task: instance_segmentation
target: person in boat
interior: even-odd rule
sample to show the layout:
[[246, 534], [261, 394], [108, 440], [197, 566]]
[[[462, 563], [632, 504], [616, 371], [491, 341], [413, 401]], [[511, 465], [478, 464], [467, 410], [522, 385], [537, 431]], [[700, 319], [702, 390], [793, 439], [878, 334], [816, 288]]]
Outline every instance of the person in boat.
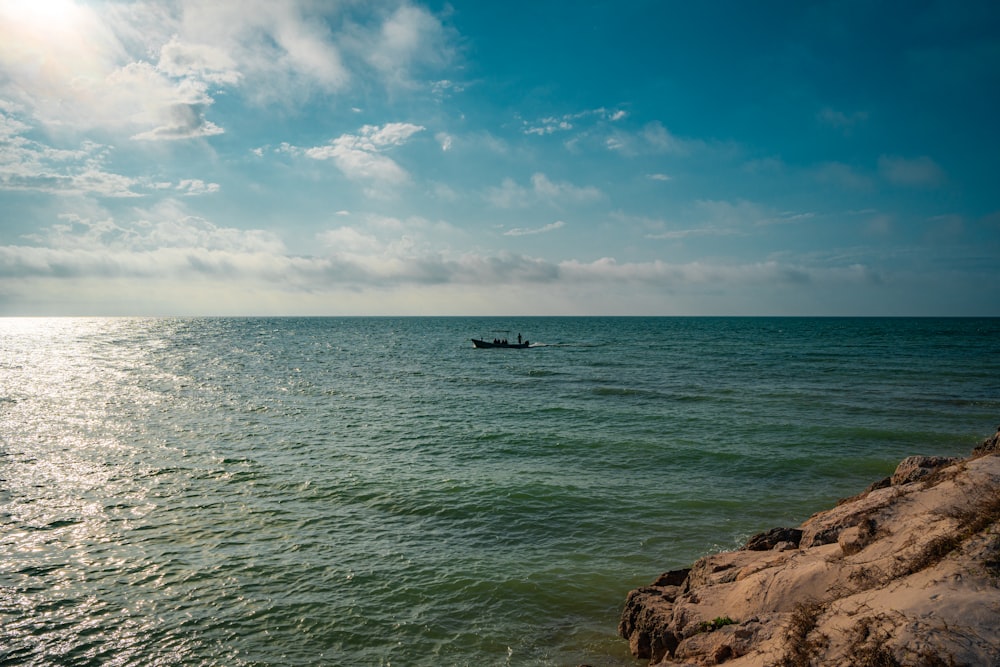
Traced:
[[522, 343], [522, 337], [520, 333], [518, 335], [518, 345], [521, 345]]

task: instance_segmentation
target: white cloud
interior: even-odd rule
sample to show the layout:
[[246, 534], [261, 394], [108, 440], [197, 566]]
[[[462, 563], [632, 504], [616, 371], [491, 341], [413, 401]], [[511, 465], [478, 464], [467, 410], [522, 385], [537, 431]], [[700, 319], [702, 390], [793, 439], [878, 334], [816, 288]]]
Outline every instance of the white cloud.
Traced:
[[738, 263], [711, 263], [698, 261], [674, 264], [660, 261], [633, 263], [620, 263], [612, 258], [603, 258], [587, 263], [572, 260], [560, 263], [560, 278], [567, 281], [577, 281], [646, 284], [679, 288], [706, 286], [738, 293], [746, 287], [804, 285], [812, 283], [866, 283], [870, 280], [863, 267], [855, 266], [822, 268], [770, 260], [761, 262]]
[[[368, 62], [385, 77], [387, 81], [395, 85], [410, 86], [416, 70], [423, 66], [441, 66], [453, 57], [453, 52], [448, 42], [448, 35], [438, 18], [423, 8], [404, 3], [388, 17], [375, 35], [362, 37], [361, 43]], [[434, 87], [439, 92], [443, 89], [440, 80]], [[450, 81], [445, 88], [454, 88]]]
[[[146, 54], [132, 55], [116, 27], [114, 7], [106, 8], [108, 13], [100, 13], [99, 8], [63, 0], [56, 15], [63, 19], [56, 29], [34, 24], [38, 17], [30, 12], [10, 10], [19, 3], [4, 3], [0, 12], [7, 12], [0, 22], [0, 66], [7, 76], [0, 85], [0, 95], [16, 101], [39, 123], [45, 126], [86, 130], [98, 128], [149, 138], [187, 138], [221, 133], [221, 128], [204, 119], [203, 112], [213, 101], [206, 91], [209, 81], [218, 81], [218, 70], [211, 67], [206, 52], [182, 71], [178, 42], [167, 44], [169, 71], [159, 69], [144, 58]], [[146, 36], [154, 45], [159, 37], [155, 32]], [[169, 26], [160, 26], [159, 31], [168, 30]], [[169, 60], [171, 52], [178, 58]]]
[[647, 178], [651, 180], [664, 182], [672, 180], [672, 177], [666, 174], [660, 173], [652, 173], [647, 175]]
[[171, 71], [178, 72], [173, 45], [181, 44], [184, 64], [192, 62], [199, 66], [185, 69], [186, 74], [219, 83], [238, 84], [240, 91], [256, 104], [292, 104], [302, 101], [315, 92], [332, 93], [343, 89], [352, 78], [344, 63], [334, 35], [328, 30], [326, 21], [318, 12], [321, 6], [299, 1], [280, 2], [221, 0], [209, 3], [192, 0], [183, 0], [176, 21], [180, 37], [171, 37], [167, 44], [167, 58], [161, 60]]
[[35, 191], [58, 195], [90, 194], [107, 197], [135, 197], [141, 194], [135, 190], [140, 184], [137, 179], [107, 171], [105, 166], [111, 151], [109, 147], [86, 141], [74, 149], [60, 149], [27, 138], [23, 135], [32, 128], [0, 110], [0, 189]]
[[302, 148], [292, 145], [287, 142], [281, 142], [278, 147], [274, 149], [275, 152], [281, 154], [288, 154], [294, 156], [302, 155], [304, 152]]
[[530, 135], [537, 135], [541, 136], [573, 130], [581, 122], [616, 122], [627, 117], [627, 112], [621, 109], [611, 110], [602, 107], [556, 116], [550, 116], [530, 121], [523, 121], [523, 133]]
[[162, 220], [150, 221], [145, 225], [121, 226], [107, 220], [97, 224], [76, 220], [46, 231], [46, 246], [0, 246], [0, 275], [23, 277], [40, 276], [59, 279], [116, 277], [171, 278], [182, 290], [192, 277], [208, 275], [235, 281], [278, 281], [287, 292], [320, 289], [334, 285], [377, 286], [432, 283], [436, 282], [463, 285], [500, 282], [505, 284], [560, 283], [644, 283], [656, 286], [694, 284], [731, 285], [800, 282], [817, 279], [820, 270], [772, 261], [743, 264], [694, 262], [676, 265], [660, 261], [621, 263], [609, 257], [587, 262], [576, 260], [553, 261], [505, 253], [490, 255], [467, 253], [450, 257], [438, 251], [421, 250], [404, 236], [388, 244], [361, 230], [345, 227], [326, 232], [320, 237], [332, 254], [312, 257], [290, 257], [276, 238], [265, 232], [221, 228], [194, 217], [168, 222]]
[[87, 195], [112, 198], [140, 197], [147, 191], [179, 190], [188, 195], [212, 194], [221, 188], [218, 183], [207, 183], [200, 179], [183, 179], [176, 184], [149, 179], [132, 177], [108, 171], [106, 166], [115, 151], [112, 147], [85, 140], [75, 149], [61, 149], [28, 139], [24, 135], [32, 128], [0, 110], [0, 189], [34, 191], [57, 195]]
[[562, 228], [567, 224], [560, 220], [538, 228], [515, 228], [504, 232], [504, 236], [518, 236], [533, 235], [551, 232]]
[[163, 117], [158, 121], [162, 123], [150, 130], [133, 135], [132, 139], [143, 140], [164, 140], [187, 139], [222, 134], [224, 130], [212, 122], [207, 120], [198, 105], [177, 104], [170, 107], [164, 107], [159, 110]]
[[578, 187], [566, 182], [554, 182], [550, 180], [542, 173], [535, 173], [531, 179], [534, 192], [542, 198], [548, 200], [575, 203], [584, 203], [598, 200], [603, 197], [602, 193], [596, 188], [592, 186]]
[[431, 89], [433, 93], [439, 96], [446, 96], [452, 93], [461, 93], [465, 91], [465, 84], [458, 83], [447, 79], [431, 82]]
[[217, 193], [220, 189], [219, 183], [206, 183], [200, 179], [183, 179], [177, 184], [176, 189], [183, 192], [185, 196], [192, 196]]
[[0, 99], [0, 141], [10, 142], [14, 140], [17, 136], [23, 134], [32, 128], [15, 117], [17, 110], [13, 104]]
[[[277, 236], [262, 230], [242, 230], [220, 226], [190, 213], [179, 200], [169, 200], [145, 210], [135, 210], [130, 220], [117, 220], [97, 210], [87, 215], [66, 215], [21, 245], [0, 245], [0, 310], [6, 314], [50, 312], [69, 298], [81, 314], [191, 313], [330, 314], [414, 314], [526, 312], [571, 314], [760, 313], [762, 307], [791, 315], [799, 306], [821, 314], [885, 313], [885, 306], [923, 286], [933, 286], [934, 276], [881, 271], [852, 257], [777, 258], [760, 261], [623, 262], [609, 256], [593, 260], [570, 259], [556, 260], [506, 253], [455, 252], [421, 241], [420, 234], [440, 226], [422, 219], [368, 219], [365, 223], [328, 230], [320, 236], [324, 244], [313, 257], [291, 255]], [[852, 301], [846, 313], [823, 297], [860, 290], [870, 299], [863, 304]], [[505, 284], [503, 294], [484, 290], [483, 285]], [[970, 273], [963, 278], [970, 284], [979, 277]]]
[[643, 155], [657, 155], [668, 154], [686, 156], [705, 149], [707, 144], [699, 140], [678, 137], [672, 133], [658, 121], [654, 121], [645, 125], [640, 131], [634, 132], [623, 129], [615, 128], [603, 138], [603, 144], [605, 148], [628, 156]]
[[350, 267], [340, 277], [354, 284], [381, 285], [448, 281], [445, 256], [447, 241], [455, 237], [458, 231], [445, 222], [433, 222], [418, 216], [403, 218], [375, 215], [366, 215], [352, 225], [342, 225], [319, 234], [317, 238], [323, 250], [322, 262], [331, 262], [341, 267]]
[[438, 132], [435, 136], [439, 143], [441, 147], [442, 151], [446, 152], [452, 149], [453, 143], [453, 138], [450, 134], [443, 132]]
[[694, 142], [680, 139], [670, 132], [658, 122], [654, 122], [646, 125], [643, 129], [641, 137], [646, 147], [654, 152], [680, 154], [685, 154], [690, 152]]
[[368, 125], [363, 127], [361, 131], [362, 136], [367, 136], [370, 140], [372, 145], [377, 148], [400, 145], [409, 139], [412, 135], [425, 129], [424, 127], [408, 123], [388, 123], [380, 127]]
[[28, 238], [43, 248], [86, 251], [87, 256], [103, 253], [108, 256], [108, 263], [113, 263], [113, 257], [124, 255], [143, 255], [170, 250], [169, 256], [174, 257], [174, 250], [184, 250], [194, 254], [219, 252], [236, 254], [259, 253], [280, 255], [286, 253], [284, 245], [275, 234], [261, 230], [243, 230], [218, 226], [189, 212], [178, 200], [166, 199], [148, 208], [134, 208], [129, 221], [117, 221], [104, 211], [94, 211], [94, 217], [63, 213], [61, 223], [40, 230]]
[[566, 120], [561, 120], [553, 118], [544, 118], [539, 121], [537, 125], [527, 127], [524, 131], [527, 134], [545, 135], [563, 131], [567, 131], [573, 129], [573, 124]]
[[318, 235], [318, 240], [325, 246], [334, 252], [348, 254], [364, 254], [381, 253], [382, 245], [375, 236], [364, 233], [352, 227], [345, 226], [336, 229], [324, 231]]
[[497, 207], [504, 208], [521, 208], [537, 203], [543, 203], [556, 206], [567, 204], [571, 205], [588, 203], [602, 199], [604, 195], [600, 190], [592, 186], [579, 187], [566, 182], [552, 182], [543, 172], [532, 175], [530, 187], [521, 186], [509, 178], [505, 179], [499, 187], [490, 188], [486, 194], [486, 199]]
[[398, 163], [382, 153], [387, 150], [404, 144], [415, 134], [426, 129], [422, 126], [407, 123], [389, 123], [382, 126], [366, 125], [361, 128], [358, 134], [345, 134], [332, 140], [329, 144], [308, 149], [304, 152], [308, 157], [319, 160], [333, 160], [335, 165], [349, 178], [354, 180], [367, 181], [379, 185], [399, 185], [409, 181], [409, 175]]
[[[404, 2], [389, 17], [365, 8], [300, 0], [273, 2], [262, 0], [177, 0], [171, 3], [142, 0], [133, 3], [85, 4], [79, 0], [48, 0], [59, 5], [47, 12], [35, 2], [8, 0], [0, 5], [0, 98], [19, 103], [32, 118], [45, 126], [111, 130], [140, 140], [185, 139], [218, 135], [225, 129], [208, 114], [219, 92], [236, 91], [255, 104], [293, 106], [314, 95], [341, 92], [354, 78], [344, 56], [365, 76], [365, 67], [375, 68], [390, 84], [405, 83], [418, 66], [441, 67], [452, 58], [451, 36], [434, 14]], [[330, 26], [340, 26], [341, 33], [332, 33]]]
[[[724, 200], [697, 200], [683, 215], [689, 224], [677, 228], [667, 229], [667, 222], [644, 219], [637, 220], [645, 226], [654, 230], [646, 233], [645, 237], [651, 239], [676, 241], [696, 237], [744, 236], [753, 233], [754, 228], [781, 224], [785, 225], [802, 223], [815, 217], [812, 212], [777, 211], [758, 203], [745, 200], [728, 201]], [[631, 221], [624, 216], [618, 215], [617, 217], [625, 222]]]
[[218, 85], [237, 85], [242, 77], [231, 54], [215, 45], [205, 44], [193, 44], [183, 42], [175, 35], [161, 49], [157, 69], [167, 75], [178, 78], [191, 77]]
[[742, 233], [735, 229], [723, 227], [708, 226], [688, 229], [679, 229], [647, 234], [646, 238], [657, 240], [669, 240], [673, 241], [686, 239], [686, 238], [702, 236], [716, 237], [736, 235]]

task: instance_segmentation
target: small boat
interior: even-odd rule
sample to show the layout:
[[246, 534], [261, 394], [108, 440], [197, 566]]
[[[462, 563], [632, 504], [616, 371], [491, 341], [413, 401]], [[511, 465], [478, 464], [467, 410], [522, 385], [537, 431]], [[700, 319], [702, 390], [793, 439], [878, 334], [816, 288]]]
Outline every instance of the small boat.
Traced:
[[499, 348], [522, 349], [528, 348], [529, 344], [527, 341], [522, 343], [513, 343], [502, 340], [498, 340], [490, 341], [478, 339], [472, 339], [475, 348]]
[[519, 333], [517, 337], [517, 342], [509, 342], [506, 336], [502, 338], [498, 337], [491, 340], [479, 339], [473, 338], [472, 341], [475, 348], [495, 348], [518, 349], [527, 349], [530, 345], [529, 341], [522, 339]]

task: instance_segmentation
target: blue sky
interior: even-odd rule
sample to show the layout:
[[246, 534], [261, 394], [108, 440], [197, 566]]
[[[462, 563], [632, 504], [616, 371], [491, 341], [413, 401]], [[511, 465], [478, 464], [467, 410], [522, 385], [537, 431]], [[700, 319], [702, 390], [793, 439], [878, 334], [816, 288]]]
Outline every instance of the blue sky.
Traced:
[[0, 5], [0, 315], [250, 314], [375, 315], [600, 314], [645, 315], [1000, 315], [1000, 10], [993, 2], [457, 2], [205, 0], [4, 0]]

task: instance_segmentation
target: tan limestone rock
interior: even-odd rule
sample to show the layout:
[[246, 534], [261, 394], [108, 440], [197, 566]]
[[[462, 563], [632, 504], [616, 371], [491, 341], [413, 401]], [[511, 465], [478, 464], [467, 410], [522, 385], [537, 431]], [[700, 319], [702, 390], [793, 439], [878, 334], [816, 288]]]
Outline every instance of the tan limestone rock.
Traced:
[[634, 655], [662, 665], [729, 665], [740, 667], [805, 664], [840, 665], [875, 664], [1000, 664], [1000, 446], [996, 435], [966, 460], [908, 460], [892, 486], [878, 485], [802, 523], [799, 547], [780, 538], [794, 533], [771, 531], [756, 542], [764, 551], [743, 550], [709, 555], [698, 560], [691, 568], [666, 574], [655, 585], [630, 592], [619, 630], [628, 639]]

